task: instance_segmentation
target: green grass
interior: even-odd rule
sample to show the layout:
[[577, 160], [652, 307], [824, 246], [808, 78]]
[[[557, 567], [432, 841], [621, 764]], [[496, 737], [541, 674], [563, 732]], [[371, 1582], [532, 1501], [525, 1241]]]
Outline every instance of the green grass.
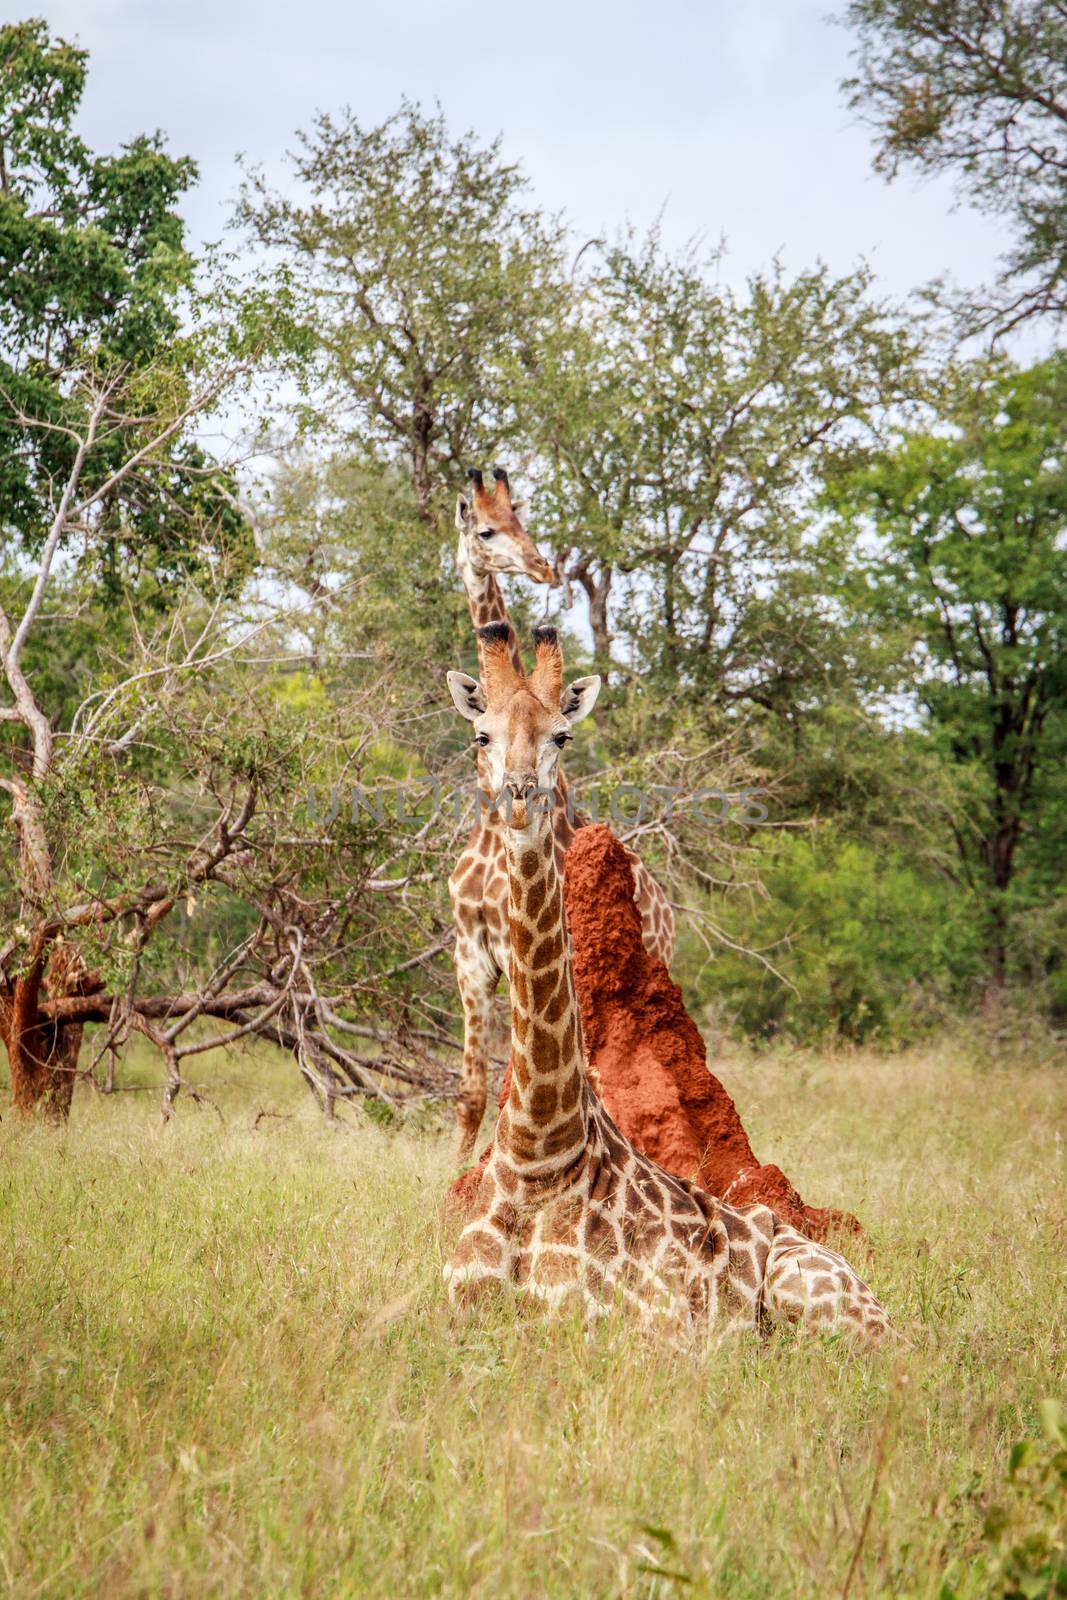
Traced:
[[[945, 1047], [900, 1055], [721, 1063], [762, 1159], [779, 1161], [812, 1201], [847, 1206], [865, 1218], [875, 1250], [868, 1275], [912, 1345], [860, 1359], [832, 1340], [733, 1340], [703, 1362], [661, 1349], [621, 1319], [586, 1337], [574, 1321], [520, 1315], [506, 1303], [471, 1321], [454, 1320], [443, 1298], [440, 1270], [454, 1232], [439, 1216], [451, 1145], [445, 1126], [327, 1128], [283, 1063], [244, 1056], [202, 1069], [221, 1114], [182, 1099], [173, 1125], [159, 1126], [157, 1094], [79, 1095], [69, 1130], [19, 1126], [0, 1095], [0, 1584], [16, 1596], [662, 1596], [962, 1596], [1053, 1591], [1009, 1587], [1010, 1547], [1041, 1577], [1041, 1549], [1059, 1538], [1055, 1503], [1043, 1504], [1032, 1466], [1007, 1481], [1011, 1446], [1038, 1431], [1038, 1404], [1062, 1390], [1065, 1238], [1061, 1187], [1067, 1077], [1053, 1065], [979, 1065]], [[259, 1108], [287, 1114], [252, 1126]]]

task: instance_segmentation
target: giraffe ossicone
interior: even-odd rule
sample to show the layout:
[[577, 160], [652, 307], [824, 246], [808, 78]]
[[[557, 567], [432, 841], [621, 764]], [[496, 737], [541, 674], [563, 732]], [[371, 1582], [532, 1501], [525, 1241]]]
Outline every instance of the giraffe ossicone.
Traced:
[[551, 1304], [576, 1295], [592, 1317], [622, 1301], [643, 1318], [705, 1337], [727, 1325], [758, 1327], [778, 1321], [842, 1330], [873, 1340], [889, 1326], [884, 1309], [842, 1256], [787, 1227], [765, 1206], [734, 1208], [667, 1172], [634, 1149], [610, 1118], [588, 1081], [564, 910], [561, 851], [551, 821], [530, 800], [538, 790], [552, 789], [572, 725], [592, 709], [600, 685], [595, 677], [563, 689], [563, 658], [553, 629], [537, 630], [535, 671], [525, 677], [512, 631], [501, 623], [481, 631], [482, 693], [473, 697], [465, 674], [448, 674], [456, 709], [472, 723], [488, 780], [512, 796], [510, 822], [504, 825], [512, 1011], [512, 1082], [471, 1212], [445, 1273], [451, 1300], [462, 1303], [481, 1290], [505, 1286]]
[[[508, 972], [507, 884], [502, 821], [496, 810], [481, 805], [475, 826], [448, 882], [456, 935], [454, 960], [464, 1019], [464, 1051], [457, 1105], [457, 1161], [462, 1166], [470, 1160], [486, 1108], [494, 998], [501, 976]], [[507, 648], [516, 671], [521, 671], [521, 659], [498, 578], [503, 574], [523, 575], [540, 584], [554, 584], [557, 576], [525, 529], [505, 467], [495, 466], [490, 489], [481, 470], [473, 467], [468, 474], [469, 488], [457, 497], [455, 520], [458, 534], [456, 557], [476, 634], [480, 667], [484, 667], [481, 629], [500, 625], [509, 629]], [[674, 915], [665, 893], [636, 853], [627, 849], [644, 942], [650, 953], [670, 965], [674, 947]], [[551, 808], [552, 831], [564, 854], [582, 821], [569, 804], [565, 779], [557, 772]], [[478, 772], [481, 791], [491, 792], [479, 753]]]

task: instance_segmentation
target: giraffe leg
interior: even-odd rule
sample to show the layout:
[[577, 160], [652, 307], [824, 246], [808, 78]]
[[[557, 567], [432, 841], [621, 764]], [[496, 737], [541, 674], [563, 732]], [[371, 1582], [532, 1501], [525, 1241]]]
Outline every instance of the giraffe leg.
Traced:
[[457, 1133], [456, 1156], [459, 1164], [464, 1165], [470, 1160], [486, 1108], [487, 1094], [487, 1071], [493, 1022], [493, 1000], [500, 976], [500, 970], [488, 949], [484, 935], [480, 930], [471, 936], [457, 938], [455, 958], [457, 978], [464, 1018], [464, 1051], [457, 1106]]
[[804, 1237], [791, 1228], [777, 1222], [766, 1270], [763, 1294], [763, 1309], [770, 1320], [853, 1334], [868, 1343], [875, 1343], [890, 1327], [887, 1314], [863, 1280], [839, 1254]]
[[508, 1277], [511, 1254], [509, 1240], [489, 1217], [477, 1218], [464, 1229], [451, 1258], [444, 1268], [444, 1278], [450, 1303], [455, 1309], [468, 1309], [484, 1296], [487, 1291], [498, 1290]]
[[642, 924], [642, 941], [647, 952], [656, 959], [662, 960], [669, 968], [673, 959], [675, 936], [675, 917], [665, 892], [635, 852], [627, 849], [634, 885], [634, 899]]

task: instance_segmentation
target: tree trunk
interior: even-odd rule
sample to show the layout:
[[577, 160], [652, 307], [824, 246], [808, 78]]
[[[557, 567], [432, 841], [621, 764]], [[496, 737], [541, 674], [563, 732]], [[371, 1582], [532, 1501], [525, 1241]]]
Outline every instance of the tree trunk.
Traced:
[[27, 1116], [40, 1109], [46, 1120], [61, 1124], [69, 1114], [84, 1029], [83, 1023], [51, 1019], [42, 1015], [38, 1005], [43, 998], [53, 999], [86, 992], [100, 984], [86, 974], [78, 954], [68, 945], [54, 947], [45, 972], [43, 955], [0, 994], [0, 1034], [8, 1056], [14, 1109]]
[[1000, 1012], [1006, 987], [1007, 967], [1007, 942], [1004, 909], [999, 897], [995, 892], [992, 910], [990, 938], [987, 948], [987, 971], [982, 1000], [982, 1014], [988, 1022], [995, 1022]]
[[[42, 932], [31, 938], [29, 964], [12, 979], [0, 972], [0, 1034], [8, 1056], [14, 1107], [22, 1114], [31, 1115], [40, 1107], [47, 1120], [60, 1124], [69, 1114], [84, 1028], [81, 1022], [49, 1018], [40, 1012], [41, 1001], [94, 992], [103, 986], [99, 978], [88, 973], [76, 948]], [[51, 856], [43, 818], [32, 789], [20, 780], [7, 780], [5, 785], [12, 796], [22, 888], [22, 920], [31, 926], [47, 907], [53, 883]]]
[[598, 671], [607, 679], [611, 666], [611, 638], [609, 614], [609, 599], [615, 569], [610, 561], [600, 562], [599, 571], [593, 571], [593, 557], [585, 556], [571, 568], [570, 576], [578, 581], [587, 597], [588, 619], [593, 638], [595, 664]]
[[432, 509], [433, 487], [430, 459], [431, 444], [435, 428], [435, 421], [432, 406], [432, 387], [421, 382], [417, 389], [412, 413], [411, 444], [412, 478], [416, 499], [417, 512], [421, 521], [430, 526], [433, 521]]
[[989, 910], [989, 934], [987, 946], [987, 973], [982, 1005], [983, 1013], [992, 1021], [999, 1012], [1007, 983], [1008, 949], [1008, 895], [1014, 875], [1015, 854], [1020, 830], [1018, 818], [1009, 806], [998, 806], [998, 820], [983, 842], [983, 851], [990, 889]]
[[663, 614], [665, 639], [662, 654], [662, 665], [666, 676], [671, 677], [677, 670], [678, 640], [676, 605], [676, 569], [681, 555], [671, 545], [663, 559], [664, 574], [663, 589]]

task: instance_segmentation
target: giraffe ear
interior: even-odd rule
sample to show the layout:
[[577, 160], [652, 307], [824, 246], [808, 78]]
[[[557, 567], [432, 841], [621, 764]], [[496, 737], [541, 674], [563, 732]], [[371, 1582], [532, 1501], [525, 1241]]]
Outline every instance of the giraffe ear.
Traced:
[[457, 710], [465, 719], [473, 721], [485, 711], [487, 702], [484, 690], [477, 680], [462, 672], [453, 670], [447, 673], [447, 681], [452, 698]]
[[461, 532], [465, 531], [471, 512], [471, 507], [465, 496], [459, 495], [456, 502], [455, 523], [457, 530]]
[[600, 690], [602, 681], [600, 675], [592, 675], [575, 680], [562, 691], [560, 706], [561, 713], [572, 724], [581, 720], [593, 710]]

